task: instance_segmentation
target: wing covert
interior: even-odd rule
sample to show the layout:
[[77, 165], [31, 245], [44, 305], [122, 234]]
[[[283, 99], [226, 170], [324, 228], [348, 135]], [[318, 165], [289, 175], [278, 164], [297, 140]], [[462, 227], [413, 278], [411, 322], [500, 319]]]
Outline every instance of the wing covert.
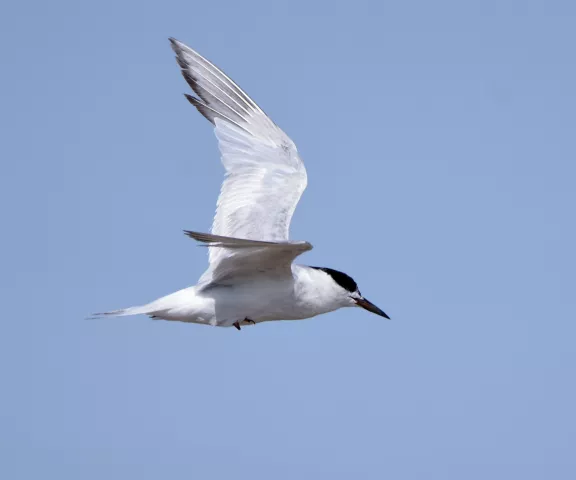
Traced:
[[292, 242], [287, 241], [281, 242], [273, 242], [234, 238], [185, 230], [186, 235], [222, 253], [218, 261], [204, 275], [200, 283], [207, 287], [214, 284], [221, 284], [233, 283], [242, 277], [251, 276], [255, 274], [279, 275], [283, 276], [291, 275], [291, 266], [294, 259], [299, 255], [312, 249], [312, 245], [306, 241]]

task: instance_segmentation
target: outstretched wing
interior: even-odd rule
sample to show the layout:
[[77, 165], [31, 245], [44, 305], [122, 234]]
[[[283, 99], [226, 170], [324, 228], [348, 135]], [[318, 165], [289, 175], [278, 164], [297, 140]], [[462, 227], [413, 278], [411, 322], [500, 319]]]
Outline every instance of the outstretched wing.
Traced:
[[[177, 40], [170, 39], [184, 77], [199, 98], [185, 95], [204, 117], [214, 124], [223, 163], [226, 171], [211, 232], [215, 235], [273, 242], [286, 242], [289, 237], [289, 227], [293, 213], [307, 182], [306, 170], [293, 142], [234, 82], [219, 69], [196, 52]], [[210, 263], [212, 270], [226, 253], [226, 248], [210, 247]]]
[[204, 277], [206, 282], [224, 284], [228, 281], [233, 281], [239, 277], [257, 274], [274, 274], [283, 275], [290, 274], [292, 261], [300, 254], [312, 249], [312, 245], [307, 242], [276, 242], [262, 241], [234, 238], [190, 231], [184, 231], [188, 236], [210, 247], [223, 253], [218, 262], [207, 272], [208, 277]]

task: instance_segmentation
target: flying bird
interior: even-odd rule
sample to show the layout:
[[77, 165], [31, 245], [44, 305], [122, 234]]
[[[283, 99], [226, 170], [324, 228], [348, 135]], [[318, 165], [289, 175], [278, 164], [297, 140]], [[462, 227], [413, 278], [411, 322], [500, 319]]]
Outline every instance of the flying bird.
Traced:
[[235, 328], [267, 321], [306, 319], [344, 307], [360, 307], [385, 318], [389, 318], [381, 309], [363, 297], [356, 282], [348, 275], [334, 269], [293, 264], [297, 256], [313, 248], [307, 241], [289, 241], [289, 227], [294, 210], [307, 184], [306, 170], [294, 143], [239, 86], [212, 63], [184, 44], [171, 38], [170, 42], [183, 76], [197, 96], [185, 95], [187, 99], [214, 127], [225, 172], [211, 233], [184, 231], [187, 236], [209, 247], [209, 266], [196, 285], [160, 298], [146, 305], [99, 313], [94, 316], [121, 316], [145, 314], [153, 318]]

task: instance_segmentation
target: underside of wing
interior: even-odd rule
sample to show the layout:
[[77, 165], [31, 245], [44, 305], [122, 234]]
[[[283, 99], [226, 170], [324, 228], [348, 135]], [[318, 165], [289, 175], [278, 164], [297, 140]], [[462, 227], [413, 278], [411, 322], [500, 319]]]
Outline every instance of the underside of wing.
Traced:
[[265, 273], [276, 272], [280, 274], [290, 274], [292, 261], [300, 254], [312, 249], [312, 245], [306, 241], [284, 242], [272, 242], [235, 238], [191, 231], [185, 231], [186, 235], [221, 252], [218, 262], [212, 265], [203, 278], [204, 282], [215, 283], [222, 283], [243, 276], [252, 275], [256, 273]]
[[[288, 241], [290, 223], [293, 213], [307, 182], [305, 168], [291, 139], [269, 119], [253, 100], [219, 69], [196, 52], [177, 40], [170, 39], [184, 77], [199, 98], [187, 95], [188, 100], [214, 125], [226, 173], [222, 187], [212, 228], [212, 234], [221, 236], [270, 242]], [[210, 264], [218, 261], [224, 254], [222, 249], [210, 247]]]

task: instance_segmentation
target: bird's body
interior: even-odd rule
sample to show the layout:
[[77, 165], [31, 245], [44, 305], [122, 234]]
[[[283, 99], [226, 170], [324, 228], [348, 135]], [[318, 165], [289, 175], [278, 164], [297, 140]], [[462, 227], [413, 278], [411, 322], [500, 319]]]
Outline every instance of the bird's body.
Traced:
[[144, 313], [160, 319], [196, 323], [217, 326], [233, 326], [234, 322], [257, 323], [278, 320], [297, 320], [309, 318], [347, 306], [349, 302], [343, 301], [335, 284], [324, 279], [328, 275], [321, 270], [301, 265], [292, 265], [292, 276], [268, 274], [251, 276], [227, 285], [200, 284], [173, 293], [141, 307], [136, 307], [109, 313], [121, 316]]
[[347, 275], [332, 269], [293, 264], [295, 257], [313, 248], [308, 242], [289, 241], [288, 231], [293, 212], [307, 183], [306, 170], [293, 142], [229, 77], [199, 54], [177, 40], [170, 40], [185, 79], [199, 97], [185, 96], [214, 126], [226, 172], [211, 233], [185, 231], [188, 236], [209, 246], [209, 266], [196, 285], [163, 297], [146, 305], [97, 314], [116, 316], [146, 314], [153, 318], [220, 326], [234, 326], [238, 329], [243, 325], [278, 320], [295, 320], [308, 318], [348, 306], [359, 306], [387, 318], [386, 314], [362, 297], [355, 282]]

